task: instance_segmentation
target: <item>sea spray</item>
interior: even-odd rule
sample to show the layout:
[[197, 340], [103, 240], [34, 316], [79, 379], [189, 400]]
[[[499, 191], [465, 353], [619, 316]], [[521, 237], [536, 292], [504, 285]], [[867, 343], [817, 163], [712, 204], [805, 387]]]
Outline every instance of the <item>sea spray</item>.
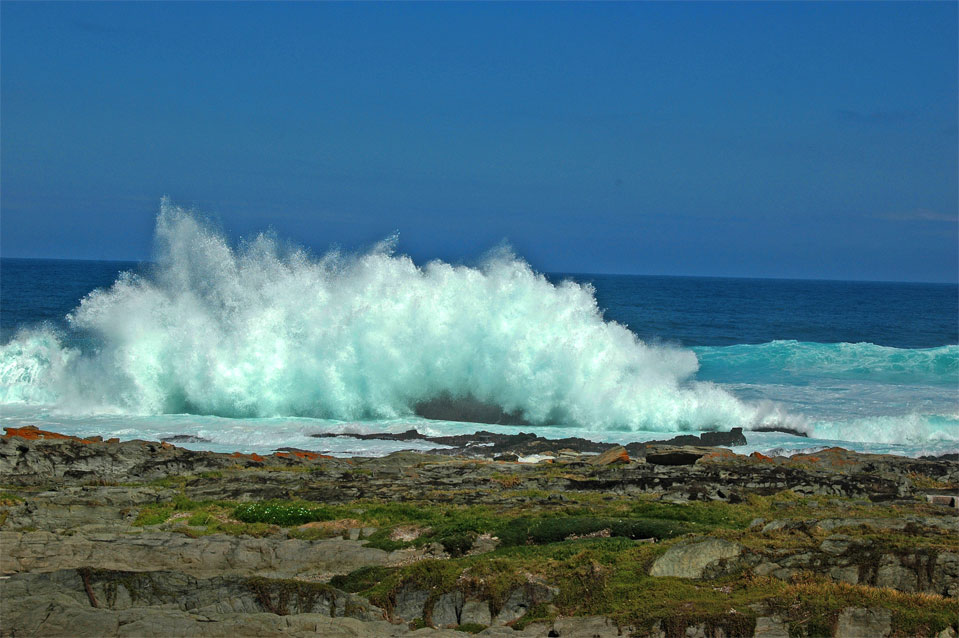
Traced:
[[65, 346], [50, 332], [23, 333], [0, 350], [0, 380], [3, 402], [52, 402], [67, 410], [116, 411], [140, 415], [182, 413], [236, 417], [301, 416], [342, 419], [391, 418], [410, 414], [415, 404], [440, 396], [467, 397], [517, 413], [534, 424], [573, 424], [600, 430], [700, 430], [782, 423], [787, 418], [775, 406], [746, 404], [714, 384], [694, 381], [699, 362], [691, 350], [645, 344], [621, 324], [604, 320], [591, 287], [567, 281], [555, 285], [507, 251], [494, 252], [475, 268], [434, 261], [422, 266], [395, 252], [392, 240], [360, 255], [329, 254], [314, 260], [306, 251], [284, 249], [266, 234], [237, 247], [191, 213], [164, 201], [157, 220], [155, 268], [145, 275], [123, 274], [111, 288], [91, 292], [67, 318], [71, 329], [94, 335], [96, 346], [82, 352]]

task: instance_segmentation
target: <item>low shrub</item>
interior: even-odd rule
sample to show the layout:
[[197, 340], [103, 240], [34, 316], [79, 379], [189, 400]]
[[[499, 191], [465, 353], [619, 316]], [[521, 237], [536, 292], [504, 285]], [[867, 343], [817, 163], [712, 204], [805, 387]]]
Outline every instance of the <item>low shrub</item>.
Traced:
[[332, 508], [308, 503], [286, 503], [271, 501], [266, 502], [243, 504], [236, 507], [233, 512], [233, 518], [248, 523], [267, 523], [286, 527], [298, 525], [316, 521], [326, 521], [338, 518], [338, 512]]

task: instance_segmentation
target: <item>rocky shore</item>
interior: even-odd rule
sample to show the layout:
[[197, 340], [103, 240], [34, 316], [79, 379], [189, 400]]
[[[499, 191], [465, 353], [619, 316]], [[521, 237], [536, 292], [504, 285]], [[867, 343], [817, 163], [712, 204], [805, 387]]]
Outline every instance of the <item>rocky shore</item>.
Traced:
[[433, 453], [399, 452], [383, 458], [333, 458], [314, 451], [282, 449], [268, 456], [190, 451], [167, 442], [78, 439], [30, 428], [6, 429], [0, 447], [0, 636], [391, 636], [646, 636], [650, 637], [929, 636], [956, 638], [959, 626], [959, 462], [858, 454], [837, 448], [786, 458], [733, 454], [742, 432], [712, 434], [623, 447], [576, 439], [552, 441], [533, 435], [476, 434], [430, 438], [415, 432], [374, 436], [436, 443]]

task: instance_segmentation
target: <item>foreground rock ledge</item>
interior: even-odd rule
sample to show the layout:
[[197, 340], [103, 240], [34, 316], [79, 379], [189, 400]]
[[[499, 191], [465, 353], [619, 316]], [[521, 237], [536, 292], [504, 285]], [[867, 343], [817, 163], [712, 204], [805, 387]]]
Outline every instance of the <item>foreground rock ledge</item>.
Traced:
[[[957, 637], [959, 614], [959, 528], [954, 496], [959, 493], [959, 463], [857, 454], [837, 448], [787, 459], [737, 455], [722, 446], [724, 437], [703, 437], [621, 447], [569, 439], [552, 443], [530, 434], [488, 439], [484, 433], [442, 441], [444, 455], [403, 452], [380, 458], [335, 459], [315, 451], [286, 449], [267, 456], [187, 451], [169, 443], [74, 438], [30, 428], [17, 428], [0, 437], [0, 636], [463, 636], [465, 631], [494, 636], [918, 636]], [[535, 454], [540, 464], [513, 462]], [[406, 432], [398, 440], [429, 440]]]

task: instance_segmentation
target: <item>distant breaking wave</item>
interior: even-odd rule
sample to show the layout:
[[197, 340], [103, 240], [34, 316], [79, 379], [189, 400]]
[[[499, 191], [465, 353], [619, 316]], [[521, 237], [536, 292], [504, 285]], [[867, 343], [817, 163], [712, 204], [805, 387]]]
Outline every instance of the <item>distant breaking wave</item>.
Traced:
[[698, 356], [702, 373], [709, 375], [720, 375], [727, 381], [761, 377], [769, 382], [794, 380], [809, 377], [905, 384], [925, 384], [959, 388], [959, 346], [952, 345], [923, 349], [902, 349], [866, 343], [812, 343], [784, 340], [754, 345], [738, 345], [718, 347], [697, 347], [693, 349]]
[[109, 289], [92, 291], [68, 317], [70, 329], [94, 336], [96, 347], [88, 351], [69, 347], [67, 338], [45, 329], [23, 332], [0, 349], [0, 401], [53, 404], [65, 410], [150, 415], [180, 413], [242, 417], [299, 416], [340, 419], [389, 418], [411, 415], [416, 404], [440, 397], [465, 398], [497, 406], [534, 424], [575, 424], [599, 430], [707, 430], [789, 424], [796, 429], [804, 425], [771, 405], [747, 404], [715, 384], [693, 381], [699, 363], [693, 351], [644, 343], [622, 325], [604, 319], [590, 286], [567, 281], [555, 285], [506, 250], [493, 253], [478, 267], [457, 266], [437, 261], [421, 266], [395, 252], [392, 239], [357, 257], [333, 252], [317, 259], [302, 250], [285, 250], [267, 234], [236, 247], [193, 214], [164, 200], [156, 223], [156, 267], [146, 276], [124, 273]]

